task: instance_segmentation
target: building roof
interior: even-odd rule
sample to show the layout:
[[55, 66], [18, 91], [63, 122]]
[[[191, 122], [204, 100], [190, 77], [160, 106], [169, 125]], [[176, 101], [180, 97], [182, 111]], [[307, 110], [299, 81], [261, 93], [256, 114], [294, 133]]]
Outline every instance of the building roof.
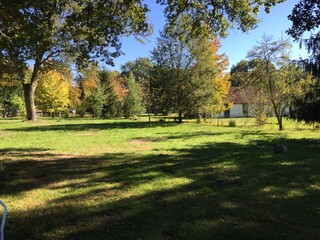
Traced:
[[227, 97], [228, 101], [233, 102], [233, 104], [243, 104], [248, 103], [248, 101], [250, 97], [253, 93], [253, 89], [249, 88], [245, 88], [235, 87], [233, 86], [229, 88], [229, 93], [228, 91]]

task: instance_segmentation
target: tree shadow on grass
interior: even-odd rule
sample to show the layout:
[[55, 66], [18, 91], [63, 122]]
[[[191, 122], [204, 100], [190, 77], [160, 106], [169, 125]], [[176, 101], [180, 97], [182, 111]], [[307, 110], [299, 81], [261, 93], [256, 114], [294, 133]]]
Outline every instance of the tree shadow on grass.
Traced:
[[320, 236], [319, 209], [320, 178], [319, 173], [320, 141], [303, 139], [301, 140], [287, 140], [288, 153], [283, 155], [274, 155], [268, 141], [244, 145], [231, 143], [212, 143], [190, 148], [175, 150], [177, 154], [152, 154], [148, 155], [132, 154], [109, 154], [93, 158], [61, 155], [38, 155], [39, 149], [28, 151], [30, 158], [19, 160], [16, 154], [26, 155], [25, 149], [15, 150], [15, 156], [10, 156], [10, 149], [3, 151], [8, 157], [1, 172], [0, 194], [13, 199], [8, 207], [29, 194], [41, 195], [38, 191], [46, 190], [46, 194], [52, 194], [43, 203], [36, 206], [22, 206], [9, 213], [6, 235], [8, 239], [316, 239]]
[[123, 121], [113, 121], [115, 122], [99, 123], [77, 123], [71, 122], [68, 124], [59, 124], [41, 125], [25, 127], [21, 128], [7, 129], [6, 131], [30, 132], [35, 131], [77, 131], [90, 130], [94, 130], [99, 131], [97, 130], [120, 129], [134, 129], [145, 128], [164, 127], [168, 127], [177, 125], [177, 123], [171, 122], [143, 122]]

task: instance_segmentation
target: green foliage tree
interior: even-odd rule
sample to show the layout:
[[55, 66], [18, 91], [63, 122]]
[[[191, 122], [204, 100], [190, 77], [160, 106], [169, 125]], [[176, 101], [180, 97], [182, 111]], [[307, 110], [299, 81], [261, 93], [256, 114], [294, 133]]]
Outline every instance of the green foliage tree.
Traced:
[[163, 5], [166, 5], [165, 13], [170, 27], [174, 28], [179, 21], [179, 18], [183, 15], [188, 15], [192, 19], [190, 27], [190, 37], [191, 39], [202, 34], [207, 28], [211, 29], [211, 32], [218, 34], [221, 36], [227, 36], [227, 29], [231, 26], [235, 26], [243, 31], [247, 31], [255, 27], [259, 21], [258, 16], [261, 6], [263, 5], [266, 12], [269, 12], [271, 7], [278, 3], [284, 2], [286, 0], [257, 0], [253, 1], [247, 0], [227, 0], [223, 1], [217, 0], [195, 0], [191, 1], [181, 0], [157, 0], [157, 2]]
[[[317, 29], [320, 25], [320, 21], [319, 2], [315, 0], [300, 0], [298, 4], [296, 4], [292, 11], [292, 12], [288, 17], [288, 19], [292, 21], [292, 27], [286, 32], [290, 35], [297, 40], [302, 38], [305, 32], [309, 32], [313, 30], [319, 30]], [[313, 33], [309, 36], [312, 37]]]
[[173, 112], [178, 113], [179, 122], [181, 123], [183, 114], [189, 113], [199, 113], [201, 109], [213, 104], [215, 89], [213, 78], [214, 74], [214, 68], [211, 61], [212, 51], [208, 38], [204, 37], [192, 40], [187, 42], [183, 40], [179, 34], [170, 34], [163, 32], [161, 38], [158, 39], [158, 44], [152, 53], [152, 59], [154, 63], [154, 68], [152, 76], [152, 91], [154, 99], [154, 108], [157, 113], [165, 113]]
[[86, 97], [84, 103], [85, 108], [87, 111], [92, 113], [93, 118], [97, 118], [101, 116], [102, 114], [103, 107], [105, 103], [106, 99], [106, 97], [104, 94], [104, 88], [103, 86], [99, 84], [95, 90], [87, 96]]
[[256, 59], [258, 62], [254, 69], [251, 71], [246, 79], [249, 85], [258, 91], [264, 92], [270, 102], [277, 120], [280, 132], [283, 128], [282, 119], [291, 102], [295, 96], [303, 95], [304, 88], [310, 80], [301, 70], [291, 63], [288, 54], [291, 46], [288, 40], [282, 40], [282, 39], [275, 41], [269, 36], [264, 35], [261, 42], [260, 42], [249, 51], [248, 56], [249, 59]]
[[294, 99], [290, 107], [290, 118], [294, 119], [298, 121], [304, 121], [309, 124], [320, 123], [320, 98], [319, 91], [320, 93], [319, 83], [318, 83], [311, 85], [309, 91], [305, 94], [303, 96], [297, 97]]
[[257, 65], [257, 61], [258, 60], [254, 59], [249, 61], [247, 60], [242, 60], [238, 63], [235, 65], [231, 67], [230, 74], [230, 79], [232, 86], [240, 86], [242, 82], [242, 80], [247, 74], [249, 72]]
[[[292, 104], [290, 112], [290, 117], [299, 121], [305, 121], [308, 123], [320, 122], [320, 117], [319, 113], [320, 107], [320, 34], [319, 30], [320, 22], [320, 14], [318, 1], [310, 0], [301, 0], [294, 8], [288, 17], [292, 22], [292, 27], [287, 32], [296, 40], [305, 45], [310, 55], [309, 58], [303, 60], [299, 59], [298, 63], [305, 71], [313, 75], [314, 79], [313, 83], [310, 87], [309, 90], [305, 95], [295, 99]], [[305, 33], [309, 34], [308, 38], [304, 39]]]
[[179, 36], [170, 34], [164, 31], [163, 31], [160, 38], [158, 38], [156, 47], [152, 52], [152, 59], [154, 66], [152, 74], [152, 83], [153, 105], [155, 113], [161, 113], [166, 114], [170, 112], [176, 112], [179, 116], [179, 122], [182, 122], [182, 114], [183, 114], [192, 109], [190, 109], [192, 94], [192, 81], [190, 72], [190, 68], [195, 59], [191, 54], [189, 45], [184, 41], [180, 40]]
[[153, 67], [153, 65], [150, 59], [151, 58], [143, 57], [142, 58], [138, 58], [134, 61], [130, 61], [121, 66], [121, 75], [126, 77], [128, 78], [130, 73], [131, 73], [135, 76], [134, 77], [139, 84], [142, 92], [142, 98], [143, 104], [146, 108], [146, 110], [149, 115], [149, 119], [151, 122], [150, 117], [150, 113], [152, 113], [151, 107], [152, 105], [152, 98], [150, 88], [150, 74]]
[[115, 90], [115, 86], [114, 81], [116, 81], [118, 76], [118, 72], [111, 72], [107, 70], [103, 70], [98, 73], [100, 74], [99, 75], [100, 83], [103, 87], [104, 96], [105, 100], [103, 104], [102, 115], [105, 118], [111, 118], [116, 116], [120, 116], [122, 113], [122, 105], [121, 100], [117, 94]]
[[2, 110], [0, 115], [4, 117], [13, 116], [17, 116], [18, 112], [22, 110], [24, 106], [22, 96], [22, 90], [21, 86], [19, 82], [9, 82], [11, 83], [4, 84], [4, 83], [0, 84], [0, 109]]
[[149, 78], [150, 69], [153, 67], [152, 63], [150, 59], [146, 57], [142, 57], [140, 58], [135, 59], [137, 60], [127, 62], [121, 66], [121, 75], [122, 75], [128, 78], [131, 72], [136, 80], [136, 81], [141, 82], [145, 81], [143, 80]]
[[223, 62], [222, 57], [217, 55], [218, 46], [213, 42], [209, 42], [209, 34], [204, 34], [192, 39], [187, 39], [188, 30], [181, 27], [188, 23], [192, 20], [187, 16], [183, 16], [175, 29], [171, 32], [163, 31], [158, 41], [157, 47], [152, 51], [152, 59], [154, 66], [152, 73], [152, 79], [151, 86], [153, 98], [153, 106], [155, 113], [165, 113], [173, 112], [178, 113], [179, 122], [182, 122], [182, 115], [188, 113], [198, 114], [207, 111], [209, 106], [213, 106], [218, 99], [222, 92], [227, 94], [227, 90], [222, 90], [222, 82], [217, 84], [218, 80], [225, 79], [220, 73], [225, 70]]
[[142, 103], [141, 90], [139, 85], [136, 81], [132, 73], [130, 73], [128, 78], [126, 79], [127, 91], [126, 95], [124, 99], [123, 109], [124, 115], [127, 119], [131, 116], [133, 116], [141, 114], [144, 110]]

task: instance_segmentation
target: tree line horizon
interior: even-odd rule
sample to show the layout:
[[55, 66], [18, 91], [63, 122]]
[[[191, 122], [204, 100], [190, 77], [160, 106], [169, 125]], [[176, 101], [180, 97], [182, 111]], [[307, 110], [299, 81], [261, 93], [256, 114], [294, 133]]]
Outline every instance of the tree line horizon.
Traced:
[[[226, 98], [231, 82], [254, 88], [256, 95], [264, 96], [252, 103], [256, 106], [260, 106], [258, 110], [261, 120], [269, 104], [277, 119], [280, 131], [283, 129], [282, 120], [284, 109], [291, 107], [290, 116], [299, 121], [303, 120], [310, 123], [320, 122], [319, 109], [320, 96], [319, 65], [319, 34], [315, 31], [319, 26], [319, 14], [316, 3], [310, 0], [300, 0], [288, 17], [293, 23], [287, 33], [306, 46], [310, 54], [309, 58], [293, 63], [286, 53], [290, 48], [288, 42], [263, 36], [261, 41], [248, 54], [248, 62], [242, 61], [231, 68], [231, 76], [225, 73], [227, 62], [226, 56], [217, 54], [219, 43], [216, 36], [224, 37], [229, 27], [234, 26], [245, 32], [255, 27], [258, 23], [257, 16], [261, 6], [267, 13], [275, 5], [284, 0], [226, 1], [221, 4], [217, 1], [208, 2], [204, 0], [191, 1], [173, 0], [157, 0], [157, 3], [165, 6], [166, 24], [149, 59], [138, 59], [134, 62], [145, 61], [140, 67], [145, 71], [142, 77], [134, 73], [129, 65], [134, 63], [127, 63], [129, 71], [124, 71], [120, 74], [104, 70], [99, 72], [94, 62], [102, 61], [109, 65], [113, 65], [113, 59], [119, 56], [121, 52], [120, 35], [133, 35], [138, 38], [143, 38], [151, 34], [151, 26], [147, 19], [148, 5], [139, 0], [106, 2], [99, 0], [92, 1], [86, 0], [44, 1], [32, 1], [1, 1], [0, 24], [0, 79], [3, 104], [10, 100], [13, 106], [25, 105], [26, 120], [36, 121], [36, 105], [53, 112], [66, 107], [78, 107], [79, 112], [90, 110], [94, 116], [113, 117], [121, 114], [127, 117], [144, 111], [155, 114], [177, 113], [180, 123], [184, 114], [201, 114], [220, 111], [229, 107]], [[76, 66], [82, 74], [73, 82], [69, 68], [70, 64]], [[23, 100], [18, 98], [16, 93], [23, 90]], [[307, 40], [302, 37], [307, 32], [311, 34]], [[30, 61], [34, 63], [32, 68], [27, 68]]]

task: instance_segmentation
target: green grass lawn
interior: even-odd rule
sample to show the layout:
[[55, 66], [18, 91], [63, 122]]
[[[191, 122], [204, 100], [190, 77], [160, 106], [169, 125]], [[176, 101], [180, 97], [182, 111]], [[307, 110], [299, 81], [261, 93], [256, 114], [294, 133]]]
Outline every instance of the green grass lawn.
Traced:
[[[35, 123], [23, 122], [19, 120], [0, 120], [0, 197], [8, 206], [9, 211], [5, 232], [5, 238], [10, 240], [63, 239], [149, 239], [153, 240], [200, 239], [320, 239], [320, 132], [313, 132], [310, 126], [300, 125], [290, 122], [285, 122], [286, 131], [278, 132], [274, 119], [264, 127], [253, 126], [254, 120], [237, 119], [237, 127], [228, 127], [228, 120], [224, 120], [223, 126], [216, 126], [216, 120], [205, 124], [196, 124], [194, 120], [183, 124], [171, 122], [145, 122], [120, 120], [42, 119]], [[273, 154], [273, 144], [282, 143], [288, 147], [288, 153], [281, 155]]]

